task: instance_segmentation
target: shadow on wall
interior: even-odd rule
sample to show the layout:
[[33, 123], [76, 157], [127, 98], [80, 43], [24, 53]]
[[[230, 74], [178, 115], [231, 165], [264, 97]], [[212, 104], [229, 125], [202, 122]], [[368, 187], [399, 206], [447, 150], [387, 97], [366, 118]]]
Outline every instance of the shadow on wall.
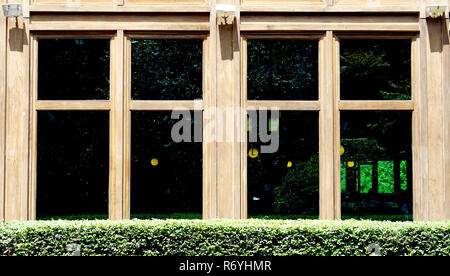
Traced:
[[15, 24], [15, 26], [9, 30], [9, 34], [8, 38], [9, 44], [10, 51], [21, 52], [23, 51], [23, 46], [28, 44], [27, 32], [26, 31], [24, 22], [20, 22], [16, 19], [10, 19], [12, 20], [8, 20], [8, 24]]

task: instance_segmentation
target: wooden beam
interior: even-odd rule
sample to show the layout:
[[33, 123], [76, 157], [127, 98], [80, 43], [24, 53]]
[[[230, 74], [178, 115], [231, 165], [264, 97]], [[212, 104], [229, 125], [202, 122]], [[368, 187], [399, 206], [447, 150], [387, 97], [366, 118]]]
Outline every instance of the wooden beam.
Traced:
[[[217, 96], [215, 92], [216, 77], [215, 72], [216, 49], [215, 28], [211, 30], [211, 35], [206, 38], [203, 49], [203, 110], [204, 108], [203, 117], [203, 194], [203, 219], [212, 219], [216, 217], [216, 199], [217, 167], [216, 144], [215, 139], [214, 114]], [[211, 15], [211, 21], [215, 21], [215, 17]]]
[[246, 107], [249, 109], [265, 109], [278, 108], [279, 110], [292, 111], [296, 110], [313, 111], [318, 111], [322, 108], [319, 101], [265, 101], [255, 100], [247, 101]]
[[319, 97], [320, 102], [319, 123], [319, 159], [320, 167], [319, 171], [320, 187], [319, 189], [320, 219], [327, 220], [335, 219], [335, 202], [334, 198], [335, 194], [334, 175], [334, 134], [333, 130], [334, 126], [334, 114], [333, 109], [334, 105], [333, 90], [333, 31], [327, 31], [325, 37], [320, 41], [319, 48]]
[[90, 101], [74, 100], [58, 100], [54, 101], [48, 100], [40, 100], [36, 102], [36, 110], [70, 110], [74, 111], [79, 110], [111, 110], [111, 102], [106, 100], [94, 100]]
[[443, 99], [443, 36], [442, 21], [439, 19], [427, 19], [426, 26], [428, 35], [427, 40], [427, 84], [428, 106], [428, 140], [429, 162], [428, 167], [429, 173], [428, 184], [429, 196], [428, 201], [429, 215], [428, 220], [435, 221], [445, 219], [445, 184], [444, 180], [445, 174], [445, 160], [444, 155], [445, 151], [444, 144], [444, 129], [443, 125], [444, 121]]
[[123, 187], [124, 179], [124, 113], [124, 65], [125, 57], [124, 57], [126, 42], [123, 30], [118, 30], [117, 35], [111, 40], [111, 85], [110, 94], [111, 101], [110, 124], [110, 162], [109, 174], [110, 178], [109, 189], [109, 218], [112, 220], [119, 220], [125, 218], [123, 209], [124, 191]]
[[77, 6], [63, 3], [66, 2], [61, 0], [62, 4], [57, 4], [53, 3], [49, 4], [44, 3], [40, 4], [33, 4], [30, 8], [30, 12], [76, 12], [91, 13], [100, 12], [121, 13], [125, 13], [162, 12], [172, 12], [176, 13], [191, 12], [200, 12], [205, 13], [210, 11], [209, 7], [204, 3], [196, 5], [189, 5], [181, 3], [177, 4], [167, 5], [157, 5], [150, 3], [143, 5], [123, 5], [115, 6], [111, 4], [109, 5], [100, 5], [86, 4]]
[[[4, 221], [4, 198], [5, 164], [5, 132], [6, 92], [6, 59], [7, 35], [6, 18], [2, 16], [0, 18], [0, 222]], [[5, 0], [2, 0], [0, 3], [3, 4]]]
[[450, 221], [450, 77], [449, 79], [450, 73], [450, 31], [448, 27], [449, 25], [449, 19], [446, 19], [444, 31], [444, 54], [443, 58], [444, 62], [444, 69], [443, 73], [444, 85], [444, 116], [444, 129], [445, 165], [444, 164], [445, 172], [445, 179], [446, 201], [446, 219]]
[[216, 117], [216, 122], [220, 128], [216, 130], [216, 136], [223, 136], [217, 143], [217, 198], [216, 202], [217, 206], [216, 218], [238, 219], [243, 216], [242, 208], [241, 169], [241, 143], [237, 141], [241, 133], [241, 123], [240, 105], [241, 101], [240, 94], [240, 41], [239, 24], [240, 20], [239, 13], [240, 0], [217, 0], [217, 4], [229, 4], [234, 5], [238, 8], [235, 20], [235, 24], [222, 25], [216, 20], [212, 21], [211, 28], [216, 30], [214, 34], [216, 41], [216, 81], [217, 109], [223, 112], [223, 120], [218, 121]]
[[40, 13], [31, 15], [31, 22], [30, 29], [38, 31], [56, 31], [60, 30], [65, 31], [100, 31], [98, 30], [108, 31], [120, 29], [122, 30], [143, 31], [208, 31], [210, 26], [208, 22], [209, 18], [208, 14], [157, 14], [127, 15], [96, 13], [92, 13], [80, 15], [68, 14], [54, 14]]
[[203, 109], [203, 100], [195, 101], [172, 101], [146, 100], [142, 100], [138, 101], [130, 101], [130, 110], [137, 111], [143, 111], [162, 110], [171, 111], [175, 109], [185, 109], [192, 110], [199, 106]]
[[341, 219], [341, 176], [340, 172], [341, 160], [340, 147], [341, 149], [340, 120], [340, 111], [339, 107], [340, 93], [340, 46], [339, 39], [335, 36], [333, 39], [333, 106], [333, 136], [334, 140], [333, 151], [334, 175], [334, 219]]
[[428, 130], [428, 124], [427, 115], [428, 111], [427, 88], [427, 62], [426, 47], [427, 43], [426, 32], [426, 20], [421, 20], [422, 35], [412, 42], [413, 67], [412, 96], [414, 103], [414, 109], [412, 119], [412, 132], [413, 154], [413, 219], [416, 221], [423, 221], [428, 219]]
[[414, 105], [413, 101], [382, 101], [384, 100], [376, 101], [348, 101], [340, 100], [338, 103], [340, 110], [414, 110]]
[[8, 19], [7, 52], [7, 90], [6, 103], [7, 107], [6, 118], [6, 145], [5, 176], [5, 221], [20, 220], [25, 220], [29, 218], [28, 207], [29, 200], [28, 195], [29, 181], [28, 177], [29, 139], [29, 75], [29, 45], [30, 39], [28, 25], [28, 19], [19, 19], [17, 25], [15, 18]]
[[277, 15], [257, 14], [259, 15], [250, 14], [242, 16], [241, 31], [269, 31], [273, 32], [280, 31], [286, 32], [301, 31], [361, 31], [366, 32], [370, 31], [397, 32], [419, 32], [418, 15], [365, 15], [358, 14], [358, 15], [325, 14], [313, 16], [302, 14], [291, 14]]

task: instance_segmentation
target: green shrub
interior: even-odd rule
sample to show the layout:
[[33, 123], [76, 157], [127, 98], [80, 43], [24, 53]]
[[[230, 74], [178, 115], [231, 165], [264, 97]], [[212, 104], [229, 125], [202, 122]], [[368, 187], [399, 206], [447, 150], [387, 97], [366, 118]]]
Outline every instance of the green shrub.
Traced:
[[69, 244], [80, 244], [82, 255], [139, 255], [162, 256], [275, 256], [298, 255], [367, 255], [366, 249], [369, 244], [376, 243], [381, 247], [381, 255], [450, 255], [450, 222], [431, 223], [419, 222], [400, 222], [348, 221], [313, 221], [309, 220], [283, 221], [252, 220], [236, 221], [215, 220], [211, 221], [190, 220], [151, 220], [145, 221], [134, 220], [130, 221], [49, 221], [7, 223], [0, 226], [0, 255], [71, 255], [67, 249]]

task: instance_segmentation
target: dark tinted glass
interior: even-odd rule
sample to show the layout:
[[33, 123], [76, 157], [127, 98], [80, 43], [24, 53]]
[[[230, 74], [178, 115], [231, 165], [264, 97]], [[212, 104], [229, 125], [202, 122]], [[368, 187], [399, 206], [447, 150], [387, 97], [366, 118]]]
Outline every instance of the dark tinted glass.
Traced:
[[247, 91], [249, 100], [318, 100], [318, 41], [304, 40], [249, 40], [248, 43]]
[[73, 216], [77, 218], [94, 218], [98, 217], [107, 218], [108, 208], [109, 160], [109, 112], [97, 111], [93, 112], [39, 111], [38, 116], [37, 149], [37, 218], [41, 219], [58, 216]]
[[[202, 143], [195, 143], [193, 137], [191, 142], [176, 143], [171, 139], [171, 129], [180, 120], [172, 120], [170, 112], [132, 112], [131, 169], [131, 211], [132, 217], [143, 218], [188, 218], [201, 218], [202, 208]], [[192, 128], [192, 137], [194, 133], [194, 122], [201, 123], [201, 115], [195, 120], [192, 113], [192, 121], [188, 123]]]
[[352, 40], [344, 39], [340, 41], [341, 57], [341, 99], [346, 100], [407, 100], [411, 99], [411, 40], [407, 39], [397, 40], [398, 39], [382, 40], [364, 40], [358, 39]]
[[[262, 153], [261, 146], [268, 143], [248, 143], [248, 210], [249, 216], [269, 216], [269, 218], [283, 218], [288, 215], [298, 218], [317, 218], [319, 213], [319, 163], [318, 112], [281, 112], [278, 121], [271, 119], [269, 111], [268, 129], [273, 133], [279, 131], [279, 150], [274, 153]], [[249, 129], [253, 128], [251, 123], [249, 121]]]
[[202, 98], [202, 50], [203, 40], [192, 40], [183, 39], [179, 40], [132, 40], [132, 100], [193, 100]]
[[65, 39], [39, 39], [38, 62], [38, 98], [41, 100], [105, 100], [109, 99], [110, 54], [110, 40], [99, 40], [89, 39], [85, 40]]
[[406, 220], [411, 219], [412, 213], [412, 147], [411, 112], [387, 112], [365, 111], [344, 111], [341, 116], [341, 167], [342, 215], [360, 217], [398, 220]]

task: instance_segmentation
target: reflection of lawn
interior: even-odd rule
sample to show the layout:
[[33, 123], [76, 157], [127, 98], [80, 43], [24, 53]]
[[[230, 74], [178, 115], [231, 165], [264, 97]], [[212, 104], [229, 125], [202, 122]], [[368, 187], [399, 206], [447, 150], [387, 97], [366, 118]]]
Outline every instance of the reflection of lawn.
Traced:
[[[167, 219], [188, 220], [195, 220], [202, 219], [202, 215], [194, 213], [174, 213], [172, 214], [144, 214], [132, 215], [132, 219], [145, 220], [158, 219], [163, 220]], [[412, 220], [412, 216], [405, 217], [404, 215], [369, 215], [365, 216], [343, 216], [342, 219], [366, 220], [387, 221], [408, 221]], [[249, 216], [250, 219], [273, 220], [297, 220], [301, 219], [306, 220], [313, 220], [318, 219], [318, 216], [302, 215], [258, 215], [256, 216]], [[107, 220], [109, 216], [105, 215], [78, 215], [76, 216], [69, 216], [47, 217], [42, 217], [37, 220]]]

